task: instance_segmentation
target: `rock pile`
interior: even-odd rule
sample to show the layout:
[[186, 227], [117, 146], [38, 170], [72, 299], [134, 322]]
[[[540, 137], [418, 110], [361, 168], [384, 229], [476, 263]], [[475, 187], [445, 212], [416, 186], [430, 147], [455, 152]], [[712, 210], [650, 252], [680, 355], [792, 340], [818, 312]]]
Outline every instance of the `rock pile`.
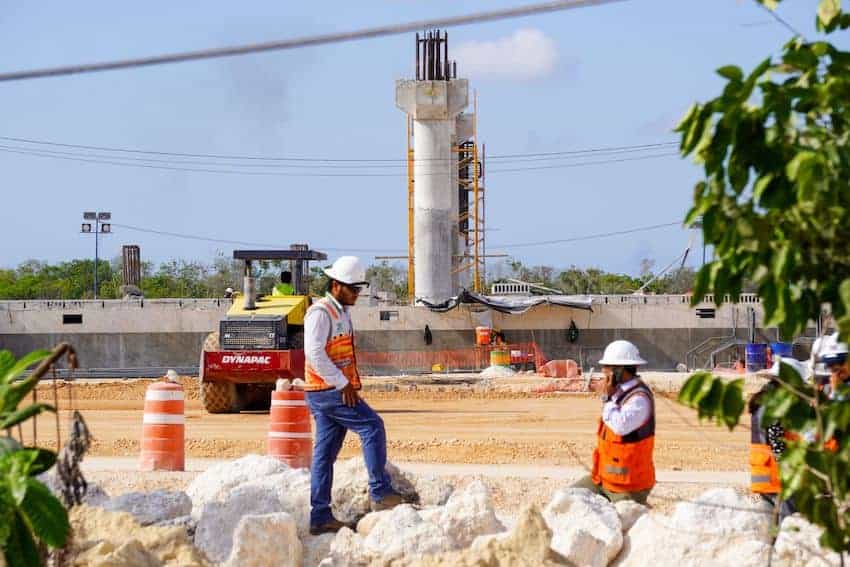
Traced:
[[488, 487], [478, 480], [456, 490], [440, 479], [410, 476], [391, 464], [388, 468], [394, 487], [418, 505], [405, 504], [388, 511], [370, 513], [366, 473], [362, 458], [341, 462], [337, 465], [333, 507], [339, 518], [356, 523], [356, 531], [345, 528], [335, 534], [309, 535], [309, 472], [289, 468], [274, 459], [253, 455], [210, 468], [191, 483], [186, 492], [131, 493], [102, 501], [99, 507], [83, 506], [72, 510], [74, 537], [71, 548], [76, 565], [191, 565], [321, 567], [551, 566], [626, 567], [641, 565], [684, 567], [702, 565], [733, 566], [765, 565], [771, 552], [774, 565], [840, 565], [838, 555], [821, 550], [818, 541], [821, 531], [796, 515], [786, 519], [771, 550], [770, 513], [733, 489], [711, 489], [692, 501], [678, 503], [670, 514], [655, 513], [634, 502], [612, 503], [586, 490], [569, 488], [556, 491], [542, 511], [534, 506], [523, 511], [509, 532], [496, 515]]

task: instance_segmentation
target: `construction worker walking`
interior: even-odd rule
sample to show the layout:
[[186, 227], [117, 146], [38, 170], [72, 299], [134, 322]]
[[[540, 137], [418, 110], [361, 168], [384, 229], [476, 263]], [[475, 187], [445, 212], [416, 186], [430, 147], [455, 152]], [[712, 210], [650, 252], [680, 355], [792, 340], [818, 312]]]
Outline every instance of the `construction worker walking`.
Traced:
[[311, 473], [311, 504], [310, 533], [314, 535], [337, 531], [346, 525], [331, 514], [331, 500], [333, 477], [333, 466], [349, 429], [359, 434], [369, 479], [369, 490], [372, 510], [385, 510], [402, 503], [402, 497], [394, 491], [385, 468], [387, 458], [384, 420], [358, 395], [361, 385], [356, 363], [353, 329], [349, 309], [356, 301], [361, 291], [368, 285], [364, 267], [356, 256], [342, 256], [324, 273], [330, 278], [326, 295], [309, 308], [305, 317], [305, 389], [307, 403], [315, 420], [316, 428]]
[[626, 340], [617, 340], [607, 346], [600, 361], [605, 377], [602, 387], [602, 399], [604, 403], [597, 433], [597, 446], [593, 455], [593, 466], [591, 474], [575, 483], [573, 487], [589, 489], [613, 502], [630, 499], [645, 504], [648, 496], [655, 483], [655, 472], [653, 458], [655, 427], [655, 413], [653, 393], [637, 374], [637, 367], [647, 364], [635, 345]]
[[[768, 372], [770, 381], [751, 397], [748, 406], [751, 417], [751, 439], [750, 450], [751, 492], [760, 496], [762, 500], [770, 509], [774, 509], [781, 492], [781, 487], [778, 460], [786, 448], [786, 442], [798, 438], [795, 434], [786, 431], [779, 422], [765, 423], [762, 398], [768, 393], [778, 387], [777, 379], [780, 375], [781, 364], [786, 364], [795, 370], [803, 380], [807, 374], [804, 363], [789, 357], [778, 357]], [[795, 512], [793, 501], [784, 499], [780, 506], [779, 515], [781, 519]]]

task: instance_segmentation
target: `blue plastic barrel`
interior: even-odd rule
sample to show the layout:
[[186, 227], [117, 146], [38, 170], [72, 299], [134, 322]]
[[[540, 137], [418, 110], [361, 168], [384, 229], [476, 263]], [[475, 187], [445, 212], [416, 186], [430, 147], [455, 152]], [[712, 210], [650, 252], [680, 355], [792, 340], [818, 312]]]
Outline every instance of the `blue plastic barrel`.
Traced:
[[757, 372], [765, 369], [766, 361], [766, 352], [767, 344], [761, 343], [750, 343], [746, 345], [745, 352], [746, 372]]
[[770, 344], [772, 356], [773, 360], [775, 361], [777, 357], [792, 357], [792, 343], [778, 342], [772, 342]]

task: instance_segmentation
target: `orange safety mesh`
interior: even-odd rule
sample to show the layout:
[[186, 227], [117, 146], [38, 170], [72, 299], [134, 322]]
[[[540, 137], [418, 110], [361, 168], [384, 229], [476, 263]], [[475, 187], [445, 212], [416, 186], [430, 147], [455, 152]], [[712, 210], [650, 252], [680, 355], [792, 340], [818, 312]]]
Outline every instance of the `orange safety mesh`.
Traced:
[[490, 352], [494, 350], [510, 351], [511, 363], [522, 370], [535, 370], [545, 364], [546, 360], [536, 342], [501, 345], [483, 345], [466, 348], [420, 351], [357, 351], [357, 368], [362, 374], [383, 375], [402, 372], [407, 373], [441, 371], [480, 371], [490, 366]]

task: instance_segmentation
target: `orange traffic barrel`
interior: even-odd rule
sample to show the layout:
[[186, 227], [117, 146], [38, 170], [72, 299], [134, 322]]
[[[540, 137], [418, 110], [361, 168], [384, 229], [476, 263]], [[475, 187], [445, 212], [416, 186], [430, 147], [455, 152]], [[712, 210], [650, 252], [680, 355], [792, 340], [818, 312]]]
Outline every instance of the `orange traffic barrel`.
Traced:
[[294, 468], [309, 468], [312, 456], [312, 437], [310, 416], [303, 391], [292, 389], [288, 390], [276, 389], [272, 394], [270, 413], [270, 423], [268, 435], [268, 455], [285, 463]]
[[167, 379], [153, 383], [148, 387], [145, 397], [142, 433], [140, 470], [145, 471], [161, 470], [166, 471], [183, 471], [185, 467], [184, 392], [182, 386], [176, 382], [177, 374], [170, 370]]
[[475, 327], [476, 337], [476, 345], [489, 345], [491, 340], [491, 331], [490, 327], [483, 326]]

